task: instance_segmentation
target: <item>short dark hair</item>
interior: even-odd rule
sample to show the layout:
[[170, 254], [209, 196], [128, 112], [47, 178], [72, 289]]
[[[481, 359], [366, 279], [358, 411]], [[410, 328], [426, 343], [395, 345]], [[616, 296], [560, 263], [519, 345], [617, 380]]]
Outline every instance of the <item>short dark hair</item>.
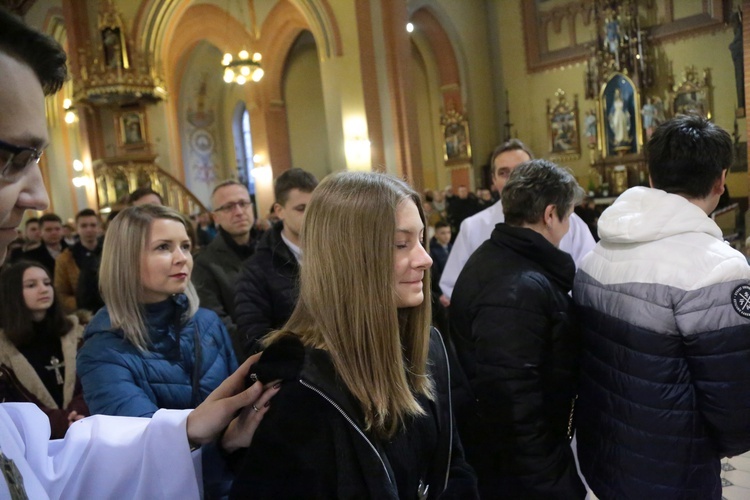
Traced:
[[30, 224], [35, 223], [39, 224], [40, 222], [39, 218], [33, 217], [31, 218], [30, 218], [25, 221], [25, 227], [26, 227]]
[[130, 194], [128, 199], [128, 203], [132, 205], [135, 201], [148, 195], [152, 194], [157, 196], [163, 205], [163, 199], [161, 195], [150, 187], [142, 187], [136, 189]]
[[62, 219], [56, 214], [54, 213], [43, 214], [39, 219], [40, 225], [40, 227], [44, 225], [45, 222], [53, 222], [58, 223], [62, 225], [63, 223]]
[[533, 224], [542, 220], [547, 205], [554, 205], [559, 219], [562, 220], [570, 207], [578, 203], [582, 199], [584, 192], [570, 172], [549, 161], [538, 159], [523, 163], [512, 172], [502, 192], [503, 208], [506, 223], [512, 226], [521, 226], [525, 223]]
[[434, 226], [436, 231], [442, 228], [446, 227], [450, 228], [450, 224], [444, 220], [439, 220]]
[[45, 95], [52, 95], [61, 89], [67, 77], [66, 54], [60, 45], [52, 38], [29, 27], [19, 18], [0, 6], [0, 50], [30, 67], [39, 81]]
[[500, 145], [496, 147], [491, 156], [490, 163], [490, 169], [494, 172], [494, 163], [496, 158], [501, 154], [509, 151], [520, 150], [524, 152], [528, 155], [530, 159], [534, 159], [534, 156], [530, 149], [521, 141], [515, 138], [507, 141]]
[[646, 151], [649, 173], [654, 187], [673, 194], [678, 194], [697, 199], [702, 199], [709, 195], [714, 184], [721, 176], [723, 171], [731, 166], [733, 158], [733, 145], [731, 136], [724, 130], [708, 120], [697, 115], [679, 115], [657, 127], [647, 145]]
[[[9, 340], [17, 347], [21, 347], [33, 340], [34, 336], [34, 331], [31, 312], [25, 302], [23, 294], [23, 275], [27, 269], [35, 267], [43, 269], [47, 274], [51, 282], [53, 281], [49, 271], [41, 263], [22, 260], [3, 270], [0, 276], [0, 326]], [[72, 323], [64, 314], [58, 300], [56, 292], [53, 301], [44, 318], [45, 331], [59, 337], [64, 335], [72, 328]]]
[[81, 217], [97, 217], [98, 219], [98, 215], [93, 209], [87, 208], [80, 210], [76, 215], [75, 218], [76, 225]]
[[275, 181], [274, 186], [275, 202], [283, 206], [287, 202], [289, 193], [293, 189], [297, 189], [303, 192], [308, 193], [312, 192], [318, 184], [317, 178], [312, 174], [300, 168], [291, 168], [280, 175]]

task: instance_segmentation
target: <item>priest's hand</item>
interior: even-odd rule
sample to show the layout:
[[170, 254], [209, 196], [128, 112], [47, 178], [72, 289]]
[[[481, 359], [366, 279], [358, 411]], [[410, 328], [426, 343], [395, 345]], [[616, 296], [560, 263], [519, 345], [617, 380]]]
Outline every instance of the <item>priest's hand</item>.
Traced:
[[281, 383], [274, 383], [264, 387], [259, 381], [246, 389], [245, 379], [251, 367], [260, 357], [262, 352], [251, 357], [245, 362], [217, 388], [187, 417], [187, 437], [192, 446], [210, 443], [226, 428], [221, 444], [225, 451], [231, 452], [241, 447], [249, 446], [255, 431], [270, 405], [270, 399], [278, 392]]

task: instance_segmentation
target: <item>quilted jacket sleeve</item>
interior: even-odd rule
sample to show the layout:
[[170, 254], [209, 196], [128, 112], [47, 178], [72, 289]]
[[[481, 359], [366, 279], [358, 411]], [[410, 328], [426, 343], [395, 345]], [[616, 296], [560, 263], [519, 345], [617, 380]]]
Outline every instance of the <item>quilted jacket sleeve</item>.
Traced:
[[[699, 410], [718, 451], [722, 457], [738, 455], [750, 449], [750, 357], [750, 318], [743, 317], [730, 302], [733, 294], [743, 294], [740, 285], [727, 286], [722, 284], [701, 290], [702, 295], [693, 294], [696, 300], [684, 302], [678, 312], [695, 308], [694, 303], [700, 300], [706, 309], [690, 312], [702, 315], [702, 320], [712, 324], [711, 330], [698, 332], [688, 330], [687, 324], [694, 325], [695, 321], [690, 318], [690, 313], [685, 314], [684, 322], [678, 315], [678, 324], [683, 324], [683, 343]], [[745, 285], [746, 297], [750, 298], [750, 285]], [[719, 295], [713, 299], [707, 300], [706, 293]]]
[[136, 382], [133, 372], [121, 354], [107, 344], [106, 340], [93, 336], [80, 349], [77, 358], [77, 371], [81, 381], [85, 401], [92, 415], [97, 414], [140, 417], [151, 417], [159, 409], [149, 396]]
[[272, 305], [270, 300], [272, 296], [268, 284], [266, 275], [259, 267], [263, 265], [257, 254], [245, 262], [236, 286], [235, 309], [237, 332], [246, 356], [251, 355], [261, 350], [257, 344], [260, 339], [271, 331]]

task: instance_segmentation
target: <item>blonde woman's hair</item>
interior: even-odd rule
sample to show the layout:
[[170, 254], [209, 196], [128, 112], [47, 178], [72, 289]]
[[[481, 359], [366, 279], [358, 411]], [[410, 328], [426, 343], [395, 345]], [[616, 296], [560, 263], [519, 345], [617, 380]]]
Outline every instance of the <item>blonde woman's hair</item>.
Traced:
[[403, 181], [381, 173], [344, 172], [327, 176], [316, 189], [306, 210], [301, 239], [304, 256], [300, 279], [300, 296], [295, 310], [282, 330], [273, 333], [264, 341], [268, 346], [285, 334], [297, 335], [307, 345], [329, 351], [335, 370], [363, 409], [366, 429], [388, 438], [402, 426], [406, 418], [426, 414], [415, 396], [434, 397], [433, 384], [427, 370], [431, 310], [429, 272], [424, 273], [423, 283], [424, 301], [417, 307], [398, 309], [394, 278], [394, 255], [397, 208], [403, 203], [415, 203], [424, 224], [425, 220], [419, 195]]
[[[122, 330], [126, 339], [140, 350], [147, 350], [150, 340], [144, 317], [143, 307], [141, 300], [143, 293], [141, 282], [141, 259], [146, 246], [153, 220], [162, 219], [174, 220], [184, 225], [187, 231], [190, 223], [182, 214], [168, 207], [147, 204], [127, 208], [118, 214], [111, 223], [107, 231], [103, 247], [99, 277], [99, 286], [103, 300], [107, 307], [112, 328]], [[198, 295], [190, 281], [185, 292], [189, 302], [188, 318], [195, 314], [199, 305]]]

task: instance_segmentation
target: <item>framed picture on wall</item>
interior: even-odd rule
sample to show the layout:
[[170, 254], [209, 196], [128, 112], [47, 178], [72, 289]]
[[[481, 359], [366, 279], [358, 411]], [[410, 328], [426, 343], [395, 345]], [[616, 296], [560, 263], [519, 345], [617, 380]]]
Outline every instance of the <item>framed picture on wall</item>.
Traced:
[[601, 91], [600, 99], [602, 114], [599, 121], [602, 125], [604, 152], [604, 156], [620, 156], [639, 152], [642, 143], [641, 136], [640, 106], [638, 93], [632, 80], [624, 74], [614, 72]]
[[670, 94], [671, 104], [670, 109], [673, 116], [680, 114], [697, 114], [708, 119], [712, 118], [710, 87], [710, 71], [708, 68], [704, 69], [702, 77], [698, 76], [698, 71], [693, 67], [686, 67], [682, 77], [682, 81], [674, 86]]
[[465, 116], [452, 109], [441, 117], [441, 123], [443, 127], [444, 148], [444, 159], [446, 166], [471, 163], [471, 147], [468, 122]]
[[565, 93], [562, 89], [558, 89], [555, 93], [557, 102], [553, 107], [548, 99], [547, 101], [548, 132], [549, 140], [549, 151], [554, 155], [580, 155], [580, 148], [578, 120], [578, 107], [577, 96], [574, 97], [574, 104], [571, 106], [567, 101]]
[[135, 109], [118, 112], [115, 116], [115, 122], [117, 133], [118, 146], [127, 149], [141, 149], [147, 146], [146, 118], [143, 109]]

